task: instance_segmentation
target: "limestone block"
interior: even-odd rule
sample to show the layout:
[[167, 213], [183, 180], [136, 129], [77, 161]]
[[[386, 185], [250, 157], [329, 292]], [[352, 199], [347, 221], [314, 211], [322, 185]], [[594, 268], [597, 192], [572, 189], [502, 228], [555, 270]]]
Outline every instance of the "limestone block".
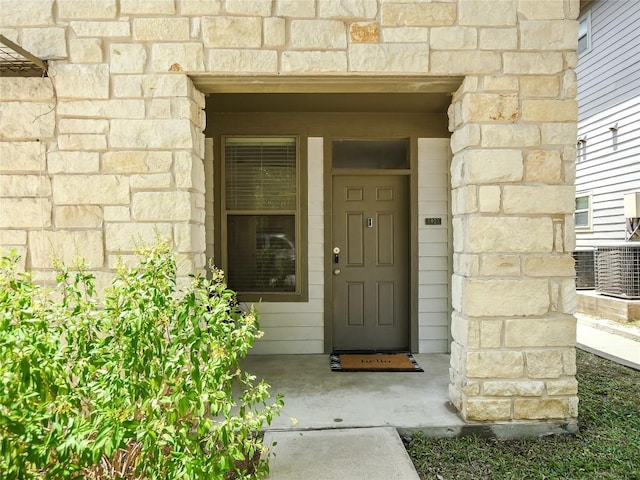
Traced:
[[174, 191], [172, 192], [139, 192], [133, 194], [132, 209], [134, 218], [139, 221], [190, 221], [193, 217], [194, 207], [190, 192]]
[[157, 74], [153, 75], [146, 75], [139, 77], [141, 81], [144, 97], [184, 97], [189, 95], [190, 87], [190, 80], [186, 75], [166, 74], [162, 75]]
[[547, 122], [562, 122], [577, 121], [578, 115], [578, 106], [576, 100], [539, 100], [523, 100], [522, 105], [522, 117], [524, 121]]
[[91, 150], [107, 150], [107, 143], [106, 136], [102, 134], [61, 134], [57, 136], [58, 143], [58, 147], [61, 151], [74, 150], [84, 151]]
[[458, 3], [458, 24], [463, 25], [498, 26], [511, 26], [515, 25], [517, 21], [516, 2], [509, 0], [493, 0], [490, 9], [484, 0], [465, 0]]
[[174, 152], [174, 175], [177, 188], [184, 189], [194, 190], [201, 193], [205, 193], [205, 186], [204, 182], [205, 176], [203, 161], [195, 155], [189, 152]]
[[266, 18], [263, 20], [264, 44], [266, 46], [284, 46], [286, 39], [286, 21], [282, 18]]
[[[559, 347], [574, 346], [576, 339], [576, 321], [574, 317], [570, 316], [563, 316], [559, 317], [535, 319], [509, 319], [505, 320], [505, 345], [508, 347]], [[543, 283], [543, 280], [536, 280], [534, 282]]]
[[142, 73], [144, 70], [147, 58], [147, 53], [143, 44], [119, 44], [110, 44], [110, 69], [111, 73]]
[[26, 245], [27, 241], [27, 230], [13, 230], [5, 229], [0, 231], [0, 245], [6, 246], [9, 245]]
[[[451, 148], [454, 154], [456, 154], [463, 149], [466, 148], [479, 145], [481, 140], [481, 131], [479, 125], [472, 124], [468, 124], [455, 130], [451, 137]], [[464, 157], [460, 155], [460, 162], [465, 161]], [[454, 175], [454, 171], [452, 167], [452, 176]], [[455, 160], [457, 156], [453, 158]]]
[[494, 147], [525, 147], [538, 146], [540, 143], [540, 128], [536, 125], [480, 125], [482, 139], [481, 144], [482, 147], [496, 148]]
[[481, 262], [479, 271], [481, 276], [503, 277], [508, 276], [520, 276], [521, 272], [520, 261], [520, 257], [516, 255], [489, 254], [489, 255], [480, 255]]
[[104, 37], [129, 37], [131, 34], [129, 21], [71, 21], [70, 26], [74, 33], [79, 37], [95, 37], [99, 38]]
[[557, 76], [539, 75], [537, 76], [522, 76], [520, 80], [520, 93], [526, 98], [546, 97], [551, 98], [557, 98], [560, 90], [560, 78]]
[[204, 225], [198, 225], [186, 223], [174, 225], [174, 235], [176, 251], [181, 253], [194, 252], [201, 252], [205, 250], [206, 241]]
[[48, 28], [26, 28], [22, 30], [22, 41], [20, 45], [32, 54], [42, 59], [66, 58], [67, 54], [67, 48], [64, 28], [54, 27]]
[[560, 300], [559, 311], [566, 314], [573, 315], [577, 312], [577, 297], [575, 285], [575, 282], [571, 280], [566, 280], [561, 282], [560, 289]]
[[0, 202], [0, 228], [43, 228], [51, 226], [51, 201], [47, 198], [3, 198]]
[[[173, 118], [171, 106], [173, 102], [169, 99], [151, 99], [148, 104], [148, 118], [152, 119], [156, 119], [161, 118], [168, 119]], [[185, 118], [180, 116], [175, 117], [178, 118]], [[182, 101], [183, 99], [177, 99]]]
[[513, 50], [517, 49], [518, 41], [518, 32], [516, 28], [481, 28], [479, 35], [479, 48], [482, 50]]
[[468, 351], [465, 358], [466, 366], [466, 373], [468, 378], [519, 378], [523, 376], [524, 372], [524, 361], [522, 352], [514, 351]]
[[462, 116], [463, 122], [504, 121], [508, 121], [513, 122], [517, 120], [519, 115], [519, 102], [517, 94], [481, 94], [471, 93], [465, 95], [462, 100]]
[[57, 258], [67, 265], [72, 265], [77, 257], [84, 259], [91, 268], [102, 268], [104, 261], [103, 235], [101, 231], [90, 230], [84, 231], [29, 231], [29, 248], [31, 268], [51, 268], [53, 264], [53, 258]]
[[457, 4], [449, 3], [409, 3], [405, 4], [384, 2], [382, 6], [381, 11], [382, 25], [387, 26], [442, 26], [453, 25], [456, 20]]
[[98, 206], [82, 205], [84, 206], [63, 206], [55, 207], [54, 212], [54, 223], [57, 228], [98, 228], [102, 227], [103, 218], [102, 215], [102, 209]]
[[204, 70], [203, 53], [203, 48], [201, 43], [155, 43], [152, 47], [152, 67], [155, 72], [163, 72], [174, 71], [179, 72], [183, 71], [190, 72]]
[[173, 228], [171, 224], [163, 223], [146, 223], [136, 222], [134, 223], [107, 223], [105, 226], [105, 238], [106, 250], [110, 252], [117, 252], [122, 251], [133, 252], [146, 245], [151, 245], [156, 243], [157, 236], [171, 244], [173, 239]]
[[468, 219], [468, 253], [551, 253], [553, 246], [553, 221], [549, 218], [515, 217], [474, 217]]
[[274, 50], [245, 50], [223, 49], [212, 49], [209, 53], [209, 65], [207, 71], [226, 73], [276, 73], [278, 66], [278, 53]]
[[46, 175], [2, 175], [0, 178], [0, 197], [38, 197], [49, 196], [51, 193], [51, 186], [49, 177]]
[[476, 49], [478, 40], [477, 29], [468, 27], [433, 27], [430, 32], [430, 36], [429, 45], [432, 50], [455, 50]]
[[[203, 131], [206, 123], [206, 115], [202, 109], [194, 102], [188, 98], [175, 98], [170, 100], [170, 117], [176, 119], [188, 119], [194, 124]], [[204, 118], [200, 117], [204, 116]]]
[[464, 153], [464, 178], [467, 184], [477, 184], [503, 182], [519, 182], [523, 179], [524, 165], [521, 150], [503, 149], [486, 149], [482, 150], [469, 150]]
[[538, 351], [529, 351], [525, 352], [526, 363], [527, 367], [527, 373], [530, 378], [558, 378], [563, 375], [562, 352], [558, 350], [540, 350]]
[[573, 277], [575, 273], [573, 257], [568, 253], [563, 255], [528, 256], [524, 260], [524, 274], [528, 276], [539, 277]]
[[567, 123], [543, 123], [540, 125], [542, 144], [551, 145], [574, 145], [577, 137], [577, 124], [575, 120]]
[[31, 25], [50, 25], [54, 24], [53, 13], [53, 0], [0, 0], [0, 8], [3, 27], [10, 27], [14, 26], [19, 27]]
[[225, 7], [227, 13], [243, 15], [256, 15], [265, 17], [272, 15], [272, 0], [226, 0]]
[[476, 319], [470, 319], [455, 312], [452, 314], [452, 318], [455, 317], [455, 321], [452, 321], [451, 333], [453, 339], [461, 345], [463, 345], [468, 348], [480, 348], [480, 322]]
[[0, 142], [0, 173], [26, 173], [43, 171], [46, 167], [46, 147], [42, 142], [35, 141], [33, 142]]
[[115, 19], [117, 12], [116, 0], [57, 0], [58, 13], [58, 17], [62, 19]]
[[103, 63], [102, 39], [98, 38], [75, 38], [69, 40], [69, 56], [72, 63]]
[[113, 99], [115, 100], [60, 101], [58, 105], [58, 114], [61, 115], [77, 117], [99, 117], [129, 119], [144, 118], [145, 114], [145, 107], [144, 100], [133, 100]]
[[182, 15], [198, 16], [215, 15], [219, 14], [221, 11], [221, 0], [179, 0], [179, 10]]
[[109, 136], [109, 145], [113, 148], [139, 148], [143, 149], [156, 148], [179, 149], [184, 148], [188, 149], [193, 147], [193, 142], [190, 123], [187, 119], [161, 119], [133, 120], [113, 119], [111, 123], [111, 130]]
[[499, 348], [502, 344], [502, 340], [503, 324], [501, 320], [491, 320], [483, 319], [480, 323], [480, 348]]
[[189, 40], [190, 32], [190, 23], [189, 19], [185, 17], [173, 18], [155, 18], [137, 18], [133, 20], [133, 35], [134, 39], [142, 41], [184, 41]]
[[290, 43], [293, 48], [338, 49], [347, 47], [346, 34], [346, 26], [342, 21], [330, 20], [292, 20], [290, 27]]
[[534, 186], [514, 186], [508, 185], [503, 188], [502, 203], [503, 212], [511, 214], [551, 214], [572, 213], [575, 208], [575, 187], [555, 185], [549, 186], [542, 185]]
[[517, 7], [518, 12], [525, 20], [558, 20], [564, 18], [564, 2], [556, 0], [539, 0], [535, 1], [525, 0], [519, 0]]
[[99, 171], [100, 166], [99, 153], [95, 152], [59, 151], [49, 152], [47, 156], [48, 171], [50, 174], [65, 173], [95, 173]]
[[573, 348], [567, 348], [562, 350], [563, 371], [564, 375], [575, 376], [577, 372], [576, 357], [576, 349], [572, 347]]
[[483, 78], [483, 84], [485, 91], [496, 91], [517, 92], [519, 89], [519, 78], [516, 76], [510, 76], [498, 75], [494, 76], [488, 75]]
[[310, 18], [315, 17], [316, 5], [316, 0], [276, 0], [275, 10], [275, 14], [279, 17]]
[[553, 150], [532, 150], [527, 153], [525, 164], [525, 181], [529, 183], [536, 183], [555, 184], [562, 183], [564, 175], [562, 162], [560, 152]]
[[454, 256], [454, 272], [459, 275], [466, 276], [478, 276], [479, 274], [480, 265], [479, 256], [477, 255], [459, 254], [457, 252]]
[[54, 102], [0, 102], [0, 140], [28, 140], [33, 139], [44, 140], [53, 136], [55, 128], [55, 121]]
[[574, 99], [577, 95], [577, 79], [576, 74], [574, 70], [568, 70], [563, 73], [562, 80], [562, 86], [561, 93], [563, 98], [569, 98]]
[[382, 27], [382, 38], [385, 43], [424, 43], [428, 42], [430, 29], [427, 27]]
[[468, 280], [463, 284], [462, 313], [474, 317], [507, 316], [528, 316], [543, 315], [547, 313], [550, 305], [549, 296], [549, 286], [546, 280], [537, 280], [498, 279], [494, 280]]
[[569, 407], [565, 400], [557, 399], [545, 399], [541, 398], [535, 399], [514, 399], [514, 414], [513, 418], [516, 420], [537, 420], [562, 419], [570, 417]]
[[478, 211], [477, 198], [477, 188], [474, 184], [470, 186], [455, 188], [452, 194], [452, 213], [455, 215], [467, 213], [473, 213]]
[[175, 4], [174, 0], [120, 0], [120, 11], [121, 15], [138, 14], [150, 14], [154, 15], [167, 14], [175, 14]]
[[378, 22], [353, 22], [349, 28], [349, 34], [351, 42], [358, 43], [377, 43], [380, 39], [380, 27]]
[[505, 397], [512, 396], [532, 396], [539, 397], [543, 395], [544, 391], [545, 383], [541, 381], [533, 381], [528, 380], [524, 381], [513, 381], [509, 382], [501, 381], [487, 381], [483, 383], [483, 393], [487, 396], [501, 396]]
[[219, 17], [205, 17], [202, 24], [204, 46], [216, 48], [260, 48], [262, 44], [262, 19], [259, 17], [244, 17], [223, 16]]
[[350, 71], [375, 72], [405, 72], [426, 73], [429, 69], [429, 54], [427, 49], [423, 45], [401, 44], [352, 44], [350, 48]]
[[563, 71], [563, 60], [562, 53], [558, 52], [546, 52], [542, 53], [526, 52], [506, 52], [503, 54], [504, 66], [504, 73], [509, 74], [554, 74]]
[[463, 74], [471, 74], [494, 73], [501, 70], [502, 62], [500, 54], [494, 51], [434, 51], [431, 55], [431, 73], [438, 74], [458, 75]]
[[130, 184], [131, 188], [136, 190], [153, 189], [153, 190], [162, 189], [173, 187], [173, 175], [166, 173], [159, 173], [157, 174], [140, 174], [132, 175], [130, 179]]
[[58, 97], [63, 98], [72, 98], [105, 99], [109, 97], [109, 67], [104, 64], [91, 65], [75, 64], [59, 64], [54, 67], [54, 80]]
[[339, 51], [287, 51], [282, 53], [281, 66], [282, 73], [297, 73], [346, 72], [348, 67], [347, 53]]
[[318, 1], [318, 16], [324, 18], [346, 18], [350, 17], [357, 18], [364, 18], [371, 19], [376, 17], [378, 9], [378, 4], [377, 0], [334, 0], [329, 2], [323, 1]]
[[58, 175], [53, 178], [53, 199], [56, 205], [96, 204], [109, 205], [125, 204], [129, 203], [129, 182], [127, 177], [116, 175]]
[[523, 50], [576, 50], [578, 39], [578, 22], [574, 21], [553, 20], [535, 21], [523, 21], [519, 21], [520, 35], [520, 48]]
[[478, 207], [480, 212], [489, 213], [497, 213], [500, 211], [501, 199], [501, 190], [499, 186], [482, 186], [478, 188]]
[[574, 378], [561, 378], [563, 379], [551, 380], [546, 380], [546, 391], [547, 395], [554, 396], [564, 396], [577, 395], [578, 391], [578, 381]]
[[127, 222], [131, 220], [130, 210], [130, 206], [103, 206], [103, 218], [105, 222]]
[[73, 133], [98, 134], [104, 134], [108, 132], [109, 124], [107, 120], [81, 119], [63, 118], [58, 121], [58, 132], [62, 134]]
[[41, 101], [54, 99], [54, 93], [52, 84], [50, 78], [29, 77], [0, 77], [0, 97], [3, 102], [10, 101]]

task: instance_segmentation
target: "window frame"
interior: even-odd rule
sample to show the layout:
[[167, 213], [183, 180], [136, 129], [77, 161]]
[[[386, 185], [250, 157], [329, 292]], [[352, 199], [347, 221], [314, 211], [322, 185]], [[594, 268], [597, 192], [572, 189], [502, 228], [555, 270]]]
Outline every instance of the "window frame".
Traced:
[[[574, 225], [576, 230], [583, 231], [591, 231], [592, 227], [593, 211], [593, 196], [591, 192], [580, 192], [582, 193], [577, 193], [575, 197], [576, 207], [574, 214]], [[585, 211], [587, 214], [587, 225], [578, 225], [576, 221], [576, 214], [580, 213]], [[588, 202], [587, 208], [578, 210], [577, 207], [577, 203], [579, 198], [587, 198]]]
[[[235, 211], [226, 207], [226, 168], [225, 146], [227, 138], [276, 138], [287, 137], [295, 139], [296, 145], [296, 195], [294, 216], [296, 257], [295, 262], [295, 291], [280, 292], [258, 291], [236, 291], [239, 301], [254, 302], [308, 302], [308, 273], [307, 207], [306, 203], [307, 193], [307, 169], [306, 164], [307, 138], [298, 134], [284, 133], [265, 134], [261, 133], [253, 134], [244, 132], [240, 134], [222, 134], [217, 136], [218, 146], [215, 150], [219, 157], [214, 160], [214, 191], [215, 195], [214, 216], [215, 229], [214, 240], [214, 263], [226, 272], [229, 264], [228, 249], [228, 218]], [[278, 215], [278, 209], [268, 213], [272, 215]], [[290, 215], [290, 210], [279, 215]], [[228, 286], [233, 289], [233, 285]]]
[[[577, 51], [579, 57], [586, 54], [590, 52], [592, 48], [592, 32], [591, 15], [591, 11], [589, 11], [584, 14], [578, 18], [579, 25], [578, 34], [578, 43], [576, 51]], [[580, 39], [584, 36], [580, 35], [580, 31], [583, 25], [585, 26], [585, 32], [584, 37], [586, 37], [586, 48], [580, 52], [579, 45]]]

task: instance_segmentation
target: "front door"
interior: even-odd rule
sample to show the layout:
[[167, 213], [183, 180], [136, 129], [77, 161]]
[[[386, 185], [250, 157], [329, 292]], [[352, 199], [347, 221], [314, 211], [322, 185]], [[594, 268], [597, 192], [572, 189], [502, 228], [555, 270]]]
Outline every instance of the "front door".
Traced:
[[409, 278], [409, 202], [408, 177], [400, 175], [334, 175], [333, 180], [331, 267], [333, 306], [333, 350], [409, 350], [410, 285]]

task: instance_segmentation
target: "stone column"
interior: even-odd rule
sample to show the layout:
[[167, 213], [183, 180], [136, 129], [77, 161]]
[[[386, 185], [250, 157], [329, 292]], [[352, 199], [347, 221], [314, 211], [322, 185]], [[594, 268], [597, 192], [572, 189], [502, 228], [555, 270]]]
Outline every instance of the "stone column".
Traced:
[[575, 78], [571, 70], [563, 70], [562, 53], [555, 53], [544, 61], [557, 61], [557, 71], [543, 76], [523, 76], [531, 64], [527, 54], [515, 54], [511, 62], [505, 57], [505, 75], [467, 77], [455, 95], [449, 111], [453, 156], [451, 168], [454, 247], [452, 290], [453, 301], [450, 399], [466, 421], [498, 421], [571, 420], [577, 416], [577, 384], [575, 378], [575, 295], [573, 259], [574, 238], [572, 213], [574, 208], [573, 166], [575, 151], [569, 146], [575, 142]]

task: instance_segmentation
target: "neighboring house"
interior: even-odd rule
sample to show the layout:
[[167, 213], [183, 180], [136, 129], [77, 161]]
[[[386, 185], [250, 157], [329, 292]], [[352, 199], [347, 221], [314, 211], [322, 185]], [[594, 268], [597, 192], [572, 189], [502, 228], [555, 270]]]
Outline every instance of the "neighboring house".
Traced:
[[[594, 268], [600, 272], [598, 291], [630, 298], [640, 298], [640, 237], [638, 233], [631, 239], [631, 234], [640, 224], [640, 215], [628, 206], [625, 213], [625, 197], [629, 205], [640, 204], [640, 34], [640, 2], [592, 0], [583, 4], [581, 9], [577, 68], [579, 113], [576, 176], [576, 212], [575, 216], [577, 247], [581, 253], [577, 253], [578, 286], [594, 288], [596, 276], [589, 269]], [[587, 265], [594, 247], [600, 247], [599, 262]], [[608, 264], [612, 258], [620, 267]], [[626, 247], [619, 246], [630, 239]]]
[[577, 110], [575, 73], [579, 1], [239, 0], [0, 0], [0, 34], [48, 64], [48, 76], [0, 78], [0, 247], [17, 249], [24, 256], [23, 265], [44, 282], [52, 278], [51, 252], [69, 261], [77, 252], [87, 258], [102, 285], [109, 281], [118, 257], [132, 258], [138, 240], [152, 241], [156, 231], [177, 249], [180, 278], [204, 269], [209, 256], [224, 270], [243, 301], [257, 301], [265, 336], [253, 349], [260, 353], [327, 353], [333, 350], [399, 350], [451, 354], [450, 401], [468, 421], [539, 421], [576, 425], [577, 407], [575, 372], [575, 293], [573, 261], [574, 166]]

